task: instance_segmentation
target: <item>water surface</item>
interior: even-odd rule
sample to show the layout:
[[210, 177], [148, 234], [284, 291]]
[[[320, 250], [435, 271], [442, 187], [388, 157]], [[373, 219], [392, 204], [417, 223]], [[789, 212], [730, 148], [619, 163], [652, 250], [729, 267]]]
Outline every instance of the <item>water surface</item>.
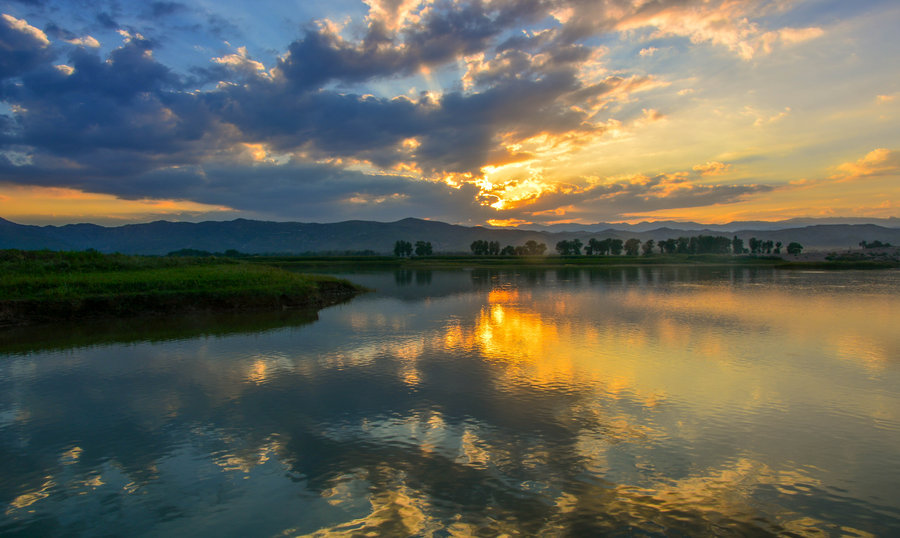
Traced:
[[377, 533], [409, 535], [588, 534], [704, 534], [897, 535], [900, 529], [900, 340], [900, 271], [806, 273], [765, 269], [612, 268], [555, 270], [375, 271], [342, 275], [379, 291], [314, 315], [285, 313], [59, 326], [4, 332], [0, 343], [0, 535], [213, 535], [250, 536]]

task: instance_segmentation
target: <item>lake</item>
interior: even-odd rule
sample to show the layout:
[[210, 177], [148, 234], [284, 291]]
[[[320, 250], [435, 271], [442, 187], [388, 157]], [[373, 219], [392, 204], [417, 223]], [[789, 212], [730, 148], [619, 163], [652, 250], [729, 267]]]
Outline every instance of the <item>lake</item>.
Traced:
[[314, 314], [291, 312], [216, 315], [162, 320], [120, 320], [9, 330], [0, 333], [0, 535], [274, 536], [315, 534], [460, 536], [641, 534], [812, 535], [899, 535], [900, 519], [900, 271], [803, 272], [745, 268], [637, 267], [545, 270], [361, 271], [339, 275], [378, 290]]

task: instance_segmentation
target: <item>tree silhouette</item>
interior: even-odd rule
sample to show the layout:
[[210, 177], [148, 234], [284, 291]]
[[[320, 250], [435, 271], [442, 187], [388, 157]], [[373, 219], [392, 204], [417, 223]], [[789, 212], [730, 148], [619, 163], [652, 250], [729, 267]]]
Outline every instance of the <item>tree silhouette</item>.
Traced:
[[578, 239], [574, 239], [572, 240], [563, 240], [558, 242], [555, 247], [557, 251], [560, 255], [581, 255], [582, 242]]
[[405, 256], [409, 256], [412, 254], [413, 248], [411, 243], [407, 241], [401, 240], [395, 241], [394, 252], [395, 256], [401, 257]]
[[530, 255], [542, 255], [546, 252], [547, 248], [546, 244], [542, 243], [538, 243], [533, 240], [529, 240], [524, 244], [525, 254]]
[[787, 253], [796, 256], [800, 254], [803, 250], [803, 246], [796, 242], [792, 242], [787, 245], [786, 249]]
[[655, 246], [655, 241], [652, 239], [647, 239], [649, 240], [645, 241], [642, 247], [643, 253], [648, 256], [652, 254], [654, 246]]
[[739, 238], [735, 235], [732, 240], [732, 254], [743, 254], [744, 248], [743, 244], [743, 240]]
[[624, 242], [624, 247], [626, 254], [630, 256], [634, 256], [638, 255], [641, 242], [639, 239], [631, 238]]
[[471, 243], [470, 248], [474, 255], [485, 255], [489, 254], [490, 248], [490, 242], [483, 240], [476, 240]]
[[623, 241], [620, 239], [609, 239], [610, 251], [612, 255], [617, 255], [617, 256], [621, 254], [623, 249]]
[[430, 242], [421, 241], [417, 241], [415, 245], [415, 252], [416, 256], [428, 256], [432, 255], [432, 246]]

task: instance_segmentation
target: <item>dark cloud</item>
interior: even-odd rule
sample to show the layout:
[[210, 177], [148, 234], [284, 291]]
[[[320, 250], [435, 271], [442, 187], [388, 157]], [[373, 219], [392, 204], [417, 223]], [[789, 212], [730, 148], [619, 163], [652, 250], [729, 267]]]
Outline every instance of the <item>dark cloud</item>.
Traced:
[[54, 23], [49, 23], [44, 28], [44, 32], [50, 37], [56, 39], [71, 40], [79, 36], [65, 29], [60, 27]]
[[120, 26], [113, 17], [110, 13], [104, 12], [98, 12], [95, 18], [98, 24], [103, 28], [110, 30], [114, 30], [120, 27]]
[[350, 42], [324, 28], [308, 27], [302, 38], [290, 44], [287, 55], [279, 61], [278, 69], [294, 89], [307, 90], [319, 88], [328, 82], [357, 83], [375, 78], [404, 76], [417, 72], [420, 68], [437, 66], [456, 60], [459, 56], [471, 54], [488, 49], [494, 39], [514, 25], [532, 22], [544, 16], [540, 2], [470, 2], [459, 4], [444, 1], [435, 3], [419, 23], [405, 28], [397, 33], [390, 32], [377, 20], [373, 22], [360, 42]]
[[175, 2], [159, 1], [151, 2], [149, 6], [150, 15], [154, 18], [166, 17], [176, 15], [183, 12], [188, 11], [188, 8], [183, 4]]
[[27, 24], [25, 20], [17, 19], [9, 15], [3, 14], [0, 18], [0, 80], [6, 79], [18, 76], [51, 61], [55, 56], [54, 51], [50, 48], [48, 39], [41, 31]]
[[[152, 51], [164, 41], [151, 42], [132, 30], [126, 43], [103, 57], [93, 50], [68, 48], [66, 67], [54, 66], [53, 48], [40, 39], [40, 33], [0, 21], [0, 100], [15, 106], [13, 115], [0, 117], [0, 180], [27, 184], [65, 186], [131, 198], [153, 197], [185, 199], [287, 218], [313, 218], [422, 216], [482, 219], [498, 215], [478, 203], [476, 187], [451, 188], [443, 184], [389, 175], [369, 175], [323, 164], [253, 164], [232, 154], [246, 144], [263, 144], [274, 154], [304, 154], [309, 161], [366, 162], [386, 170], [414, 164], [431, 178], [448, 173], [478, 173], [494, 159], [518, 157], [498, 143], [504, 138], [523, 139], [543, 133], [602, 132], [580, 105], [638, 89], [649, 78], [614, 76], [593, 84], [583, 82], [577, 69], [594, 51], [557, 30], [517, 36], [512, 31], [543, 19], [557, 2], [497, 0], [490, 3], [437, 1], [418, 22], [398, 30], [374, 19], [357, 40], [346, 39], [323, 27], [306, 27], [269, 72], [246, 56], [246, 49], [211, 64], [186, 68], [187, 78], [155, 59]], [[620, 186], [551, 194], [521, 214], [559, 203], [649, 211], [658, 203], [720, 203], [753, 191], [727, 187], [678, 193], [668, 202], [659, 202], [650, 187]], [[471, 89], [456, 88], [441, 95], [386, 98], [360, 95], [355, 85], [376, 79], [391, 80], [418, 73], [424, 67], [440, 67], [474, 53], [484, 53], [484, 62], [471, 74]], [[175, 16], [187, 8], [175, 2], [155, 2], [145, 7], [154, 18]], [[232, 36], [239, 31], [222, 18], [210, 15], [206, 30]], [[51, 22], [46, 31], [56, 39], [73, 39], [75, 35]], [[97, 23], [109, 29], [120, 27], [108, 12], [96, 14]], [[29, 156], [25, 161], [2, 155], [2, 149]]]

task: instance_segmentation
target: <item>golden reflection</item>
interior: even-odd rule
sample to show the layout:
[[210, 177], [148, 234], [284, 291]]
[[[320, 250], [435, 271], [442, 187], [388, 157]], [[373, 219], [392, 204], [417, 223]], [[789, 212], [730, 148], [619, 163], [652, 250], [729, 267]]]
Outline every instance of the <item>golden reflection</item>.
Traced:
[[265, 382], [267, 378], [267, 372], [268, 368], [266, 363], [264, 360], [256, 359], [251, 366], [250, 371], [247, 377], [249, 381], [257, 384], [261, 384]]
[[456, 460], [457, 463], [482, 468], [486, 468], [491, 459], [491, 452], [480, 445], [483, 443], [474, 432], [467, 428], [462, 435], [460, 446], [460, 453]]
[[858, 362], [870, 370], [877, 372], [883, 370], [887, 365], [889, 360], [888, 353], [884, 346], [878, 342], [864, 335], [843, 333], [835, 335], [830, 339], [834, 346], [838, 357], [842, 359], [854, 362]]
[[60, 457], [60, 462], [64, 465], [70, 465], [76, 463], [79, 459], [84, 450], [80, 447], [76, 446], [62, 453]]
[[36, 490], [25, 493], [18, 496], [11, 502], [9, 507], [6, 511], [6, 515], [11, 515], [15, 510], [25, 508], [42, 499], [49, 497], [52, 489], [57, 485], [51, 476], [47, 476], [41, 486]]
[[[363, 475], [355, 476], [323, 492], [323, 496], [331, 504], [336, 505], [353, 502], [353, 497], [360, 495], [368, 495], [370, 510], [366, 516], [315, 531], [306, 536], [388, 536], [432, 535], [441, 528], [440, 523], [428, 514], [430, 506], [424, 493], [407, 486], [405, 473], [383, 465], [371, 472], [391, 483], [373, 489]], [[284, 534], [295, 534], [287, 530]]]
[[[255, 467], [265, 464], [274, 456], [283, 451], [284, 448], [279, 439], [270, 439], [269, 441], [257, 447], [251, 447], [241, 450], [236, 450], [231, 453], [227, 453], [214, 460], [214, 463], [225, 471], [239, 471], [245, 474], [249, 474]], [[226, 437], [224, 440], [230, 444], [234, 444], [236, 440]]]

